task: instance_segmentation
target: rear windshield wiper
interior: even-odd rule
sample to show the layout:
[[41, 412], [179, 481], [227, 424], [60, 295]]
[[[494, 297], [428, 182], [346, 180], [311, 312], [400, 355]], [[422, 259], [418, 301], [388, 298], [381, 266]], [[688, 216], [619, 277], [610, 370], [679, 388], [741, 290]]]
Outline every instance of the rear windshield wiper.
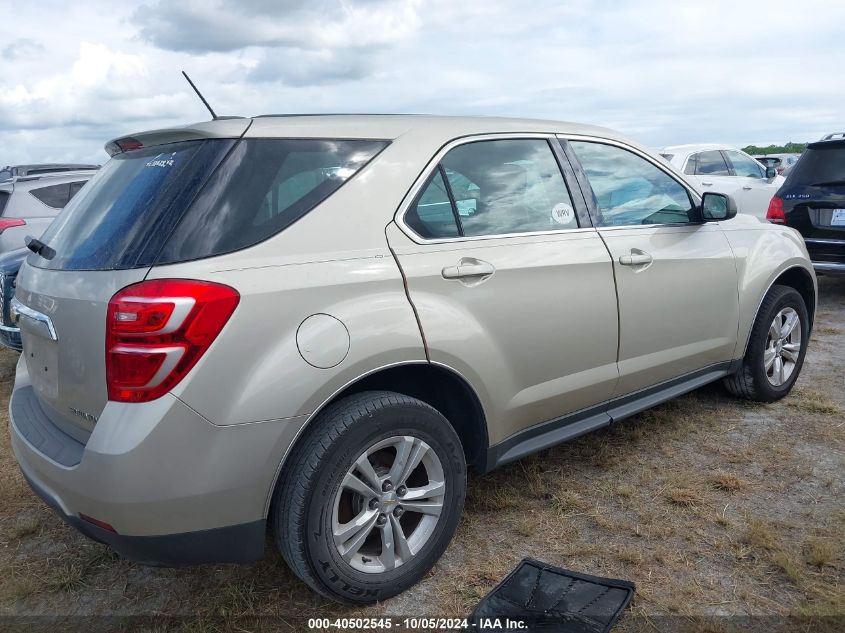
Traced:
[[39, 239], [30, 236], [26, 236], [25, 241], [26, 246], [34, 253], [45, 259], [50, 260], [54, 257], [56, 253], [54, 249], [53, 249]]
[[813, 183], [809, 186], [845, 186], [845, 180], [832, 180], [830, 181], [826, 181], [815, 183]]

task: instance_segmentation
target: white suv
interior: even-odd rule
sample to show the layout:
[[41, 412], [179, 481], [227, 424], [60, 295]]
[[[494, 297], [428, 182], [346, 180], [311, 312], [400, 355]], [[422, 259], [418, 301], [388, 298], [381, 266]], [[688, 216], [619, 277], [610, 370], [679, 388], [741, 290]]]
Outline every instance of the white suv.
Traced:
[[765, 218], [769, 203], [785, 179], [777, 174], [773, 166], [771, 170], [741, 150], [724, 145], [714, 144], [690, 144], [686, 145], [669, 146], [660, 150], [661, 156], [686, 175], [689, 181], [693, 182], [701, 192], [711, 191], [733, 196], [739, 212]]

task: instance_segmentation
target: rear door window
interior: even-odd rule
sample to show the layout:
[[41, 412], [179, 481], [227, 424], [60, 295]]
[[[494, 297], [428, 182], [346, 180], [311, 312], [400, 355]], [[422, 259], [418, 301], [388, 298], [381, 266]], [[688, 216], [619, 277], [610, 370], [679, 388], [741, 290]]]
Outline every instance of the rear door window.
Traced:
[[283, 230], [328, 197], [386, 145], [386, 141], [352, 140], [212, 139], [184, 142], [131, 151], [114, 156], [71, 201], [41, 239], [56, 253], [52, 259], [30, 255], [32, 265], [53, 269], [80, 270], [124, 269], [191, 260], [235, 251], [257, 243]]
[[[727, 164], [721, 152], [717, 150], [701, 152], [695, 155], [696, 160], [694, 174], [699, 175], [730, 176], [731, 175]], [[689, 173], [685, 169], [685, 173]]]

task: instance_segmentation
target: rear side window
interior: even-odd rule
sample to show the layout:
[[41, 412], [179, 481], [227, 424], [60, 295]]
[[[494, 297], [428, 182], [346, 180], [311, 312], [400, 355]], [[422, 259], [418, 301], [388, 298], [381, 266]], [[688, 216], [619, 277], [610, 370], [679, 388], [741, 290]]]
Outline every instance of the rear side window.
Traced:
[[69, 193], [69, 200], [73, 198], [80, 190], [84, 186], [87, 181], [79, 181], [75, 182], [71, 182], [69, 186], [70, 186]]
[[845, 142], [835, 141], [808, 147], [789, 173], [786, 184], [802, 186], [845, 186]]
[[[730, 172], [727, 164], [721, 152], [716, 150], [701, 152], [690, 158], [684, 173], [698, 175], [706, 175], [729, 176]], [[690, 170], [691, 165], [695, 166]]]
[[144, 148], [114, 156], [79, 192], [40, 239], [56, 252], [51, 260], [32, 254], [28, 261], [33, 265], [51, 269], [80, 270], [123, 269], [184, 261], [222, 254], [250, 246], [281, 231], [323, 201], [387, 144], [382, 141], [360, 141], [257, 139], [242, 140], [212, 139]]
[[30, 194], [49, 207], [56, 209], [61, 209], [67, 204], [70, 198], [70, 187], [69, 183], [63, 183], [61, 184], [51, 185], [30, 190]]
[[240, 141], [203, 190], [162, 250], [156, 263], [167, 263], [190, 260], [235, 251], [260, 242], [288, 227], [326, 199], [386, 146], [386, 141], [354, 140], [329, 140], [252, 139]]

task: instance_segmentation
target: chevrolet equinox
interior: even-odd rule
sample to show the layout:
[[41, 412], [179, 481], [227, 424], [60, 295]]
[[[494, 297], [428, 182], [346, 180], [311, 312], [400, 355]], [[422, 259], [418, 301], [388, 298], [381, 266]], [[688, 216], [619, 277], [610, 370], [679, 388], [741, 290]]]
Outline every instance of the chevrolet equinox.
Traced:
[[801, 371], [816, 306], [816, 279], [802, 239], [795, 230], [738, 215], [731, 196], [698, 192], [675, 167], [608, 129], [548, 121], [458, 117], [326, 115], [232, 118], [122, 137], [105, 145], [112, 157], [39, 239], [31, 239], [12, 308], [24, 342], [10, 405], [12, 445], [23, 474], [34, 491], [74, 528], [132, 560], [161, 564], [253, 561], [262, 557], [268, 528], [290, 568], [313, 589], [338, 601], [371, 602], [395, 595], [419, 580], [439, 559], [455, 531], [465, 498], [467, 466], [483, 472], [603, 426], [720, 378], [736, 396], [771, 403], [787, 394]]

